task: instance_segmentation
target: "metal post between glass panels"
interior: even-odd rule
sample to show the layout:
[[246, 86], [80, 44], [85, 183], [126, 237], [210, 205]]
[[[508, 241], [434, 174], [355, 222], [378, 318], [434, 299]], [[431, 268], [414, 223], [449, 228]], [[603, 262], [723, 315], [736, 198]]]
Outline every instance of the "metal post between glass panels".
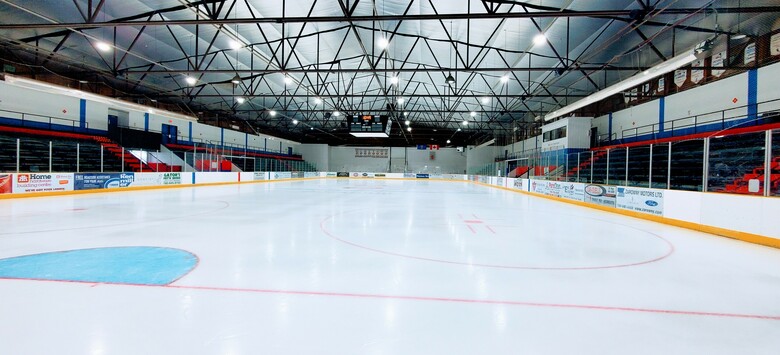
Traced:
[[53, 155], [53, 145], [52, 141], [49, 141], [49, 153], [48, 170], [51, 174], [52, 171]]
[[20, 140], [18, 137], [16, 140], [16, 173], [19, 173], [20, 171]]
[[590, 165], [589, 163], [590, 169], [590, 175], [588, 183], [592, 183], [593, 181], [593, 166], [594, 166], [593, 162], [593, 158], [594, 154], [593, 151], [590, 151]]
[[605, 184], [609, 184], [609, 176], [610, 158], [610, 149], [607, 149], [606, 159], [607, 157], [606, 172], [604, 182]]
[[[672, 143], [668, 141], [668, 147], [667, 168], [667, 173], [666, 171], [667, 177], [666, 189], [671, 189], [671, 176], [672, 170], [671, 172], [672, 152]], [[674, 121], [671, 122], [674, 123]]]
[[763, 184], [764, 188], [763, 193], [764, 196], [771, 196], [771, 188], [772, 158], [772, 154], [773, 140], [772, 131], [768, 130], [765, 133], [765, 146], [764, 153], [765, 151], [764, 170], [764, 179]]
[[76, 146], [76, 171], [77, 173], [80, 172], [80, 143], [77, 143]]
[[625, 165], [625, 179], [624, 186], [628, 186], [629, 166], [628, 161], [629, 163], [629, 148], [627, 147], [624, 149], [626, 150]]
[[710, 138], [705, 136], [704, 141], [703, 157], [702, 158], [703, 162], [702, 181], [702, 192], [708, 192], [709, 164], [709, 158]]
[[101, 173], [104, 172], [104, 148], [102, 144], [100, 146], [100, 171]]
[[653, 171], [652, 166], [653, 168], [653, 144], [650, 144], [649, 164], [648, 186], [648, 187], [652, 189], [652, 183]]

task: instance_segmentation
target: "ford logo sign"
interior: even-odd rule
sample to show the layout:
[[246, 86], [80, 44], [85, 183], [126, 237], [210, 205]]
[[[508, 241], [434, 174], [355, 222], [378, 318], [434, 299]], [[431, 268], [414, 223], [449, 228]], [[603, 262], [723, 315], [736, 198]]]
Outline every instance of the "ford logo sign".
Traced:
[[651, 200], [647, 200], [646, 202], [645, 200], [645, 204], [652, 207], [658, 206], [658, 203], [655, 201]]

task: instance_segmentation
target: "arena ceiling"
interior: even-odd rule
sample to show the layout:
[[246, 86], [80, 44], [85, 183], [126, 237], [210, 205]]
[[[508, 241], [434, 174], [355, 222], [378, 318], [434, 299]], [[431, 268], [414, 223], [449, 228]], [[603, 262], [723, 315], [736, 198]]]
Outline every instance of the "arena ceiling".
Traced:
[[[529, 134], [538, 124], [534, 118], [613, 84], [716, 35], [727, 40], [736, 34], [763, 35], [775, 27], [780, 9], [776, 1], [628, 0], [575, 1], [571, 0], [373, 0], [199, 0], [56, 0], [46, 1], [0, 0], [0, 59], [38, 76], [53, 75], [66, 77], [119, 98], [152, 105], [173, 104], [209, 123], [239, 126], [246, 131], [272, 134], [303, 142], [398, 145], [431, 144], [476, 144], [498, 137], [517, 137]], [[383, 142], [350, 137], [343, 123], [345, 116], [354, 114], [380, 114], [394, 117], [393, 137]], [[411, 131], [406, 130], [405, 120], [410, 120]]]

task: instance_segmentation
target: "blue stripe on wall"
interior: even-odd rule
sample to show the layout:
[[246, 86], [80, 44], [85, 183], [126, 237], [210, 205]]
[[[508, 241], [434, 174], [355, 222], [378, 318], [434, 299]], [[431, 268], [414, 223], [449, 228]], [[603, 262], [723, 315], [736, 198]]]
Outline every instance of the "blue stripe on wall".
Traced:
[[223, 146], [224, 146], [224, 128], [220, 128], [220, 145]]
[[664, 132], [665, 111], [665, 97], [661, 97], [659, 100], [659, 132]]
[[248, 133], [245, 133], [245, 149], [248, 149]]
[[612, 138], [613, 122], [613, 113], [609, 113], [608, 116], [608, 141], [610, 141], [614, 138]]
[[82, 128], [86, 128], [86, 100], [84, 99], [80, 99], [79, 123], [79, 127]]
[[193, 140], [192, 135], [193, 128], [193, 124], [192, 122], [188, 122], [188, 129], [189, 141], [191, 144]]
[[149, 127], [149, 113], [144, 113], [144, 131], [147, 131], [148, 133]]
[[749, 120], [755, 120], [757, 117], [757, 87], [758, 83], [757, 76], [757, 69], [752, 69], [748, 71], [748, 108], [747, 106]]

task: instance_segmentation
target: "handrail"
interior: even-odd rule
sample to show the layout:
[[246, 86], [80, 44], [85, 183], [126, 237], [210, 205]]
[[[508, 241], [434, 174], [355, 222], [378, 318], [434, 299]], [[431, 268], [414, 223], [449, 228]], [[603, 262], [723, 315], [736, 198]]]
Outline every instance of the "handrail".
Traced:
[[[679, 118], [664, 122], [664, 126], [670, 124], [671, 128], [665, 131], [673, 133], [675, 129], [697, 127], [704, 124], [719, 123], [725, 125], [726, 121], [743, 118], [750, 118], [750, 116], [739, 114], [727, 117], [726, 112], [745, 109], [751, 106], [757, 106], [770, 103], [780, 103], [780, 99], [774, 99], [756, 103], [755, 105], [744, 105], [727, 109], [708, 112]], [[654, 138], [660, 131], [661, 122], [625, 129], [621, 133], [623, 139], [636, 137], [640, 135], [639, 130], [650, 127], [650, 131], [640, 133], [643, 134], [653, 134]], [[757, 112], [755, 120], [763, 119], [763, 115], [770, 114], [780, 113], [780, 110], [769, 110], [767, 111]], [[698, 118], [714, 115], [720, 113], [720, 119], [714, 119], [700, 122]], [[676, 122], [693, 119], [693, 124], [675, 125]], [[625, 132], [635, 131], [633, 135], [629, 136]], [[657, 131], [656, 127], [660, 128]]]
[[[19, 117], [6, 117], [12, 119], [19, 120], [22, 122], [21, 126], [24, 127], [24, 122], [34, 122], [43, 124], [47, 123], [50, 128], [52, 124], [67, 125], [58, 122], [69, 123], [70, 127], [74, 128], [80, 128], [89, 129], [89, 123], [84, 121], [85, 127], [80, 127], [81, 121], [60, 117], [28, 113], [10, 110], [0, 109], [0, 116], [5, 117], [2, 113], [9, 113], [19, 115]], [[27, 116], [32, 117], [42, 118], [47, 120], [47, 122], [43, 122], [29, 119], [26, 119]]]

